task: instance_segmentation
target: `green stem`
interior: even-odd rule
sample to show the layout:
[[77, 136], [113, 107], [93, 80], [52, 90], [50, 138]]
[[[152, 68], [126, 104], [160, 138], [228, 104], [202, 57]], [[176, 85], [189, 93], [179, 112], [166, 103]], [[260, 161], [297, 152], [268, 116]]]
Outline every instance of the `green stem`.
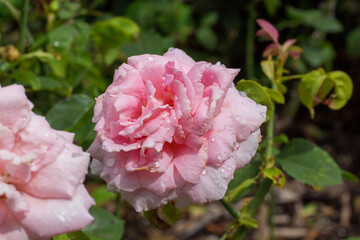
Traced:
[[238, 220], [242, 218], [241, 213], [235, 209], [233, 208], [232, 204], [228, 203], [223, 197], [220, 201], [222, 204], [233, 217]]
[[298, 79], [302, 78], [304, 75], [305, 74], [297, 74], [299, 75], [294, 75], [282, 77], [281, 80], [283, 82], [291, 80]]
[[255, 28], [256, 10], [257, 0], [251, 0], [249, 7], [249, 13], [247, 21], [246, 40], [246, 78], [249, 79], [254, 79], [255, 77], [255, 69], [254, 56]]
[[20, 53], [24, 53], [25, 45], [25, 37], [27, 26], [27, 20], [29, 5], [29, 0], [23, 0], [22, 10], [21, 15], [20, 26], [20, 30], [19, 45], [18, 45]]

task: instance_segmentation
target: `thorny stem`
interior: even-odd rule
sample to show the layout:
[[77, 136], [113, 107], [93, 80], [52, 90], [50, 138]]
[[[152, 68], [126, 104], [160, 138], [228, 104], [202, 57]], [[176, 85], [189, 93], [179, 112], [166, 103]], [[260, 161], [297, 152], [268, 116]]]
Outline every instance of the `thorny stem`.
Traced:
[[222, 204], [226, 209], [234, 218], [238, 220], [242, 218], [241, 213], [235, 209], [233, 208], [232, 204], [228, 202], [223, 198], [220, 201]]
[[18, 45], [20, 53], [24, 53], [25, 45], [25, 36], [27, 28], [27, 21], [29, 5], [29, 0], [23, 0], [22, 11], [21, 13], [20, 28], [19, 45]]
[[305, 74], [297, 74], [299, 75], [294, 75], [282, 77], [281, 80], [283, 82], [291, 80], [298, 79], [302, 78], [304, 75]]

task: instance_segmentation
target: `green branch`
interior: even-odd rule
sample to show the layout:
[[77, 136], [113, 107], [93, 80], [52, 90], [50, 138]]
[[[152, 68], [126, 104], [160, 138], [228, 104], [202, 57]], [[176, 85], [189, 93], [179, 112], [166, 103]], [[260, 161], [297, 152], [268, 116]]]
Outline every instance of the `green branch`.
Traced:
[[21, 14], [20, 27], [20, 33], [18, 46], [20, 53], [24, 53], [25, 45], [25, 36], [27, 29], [27, 21], [29, 5], [29, 0], [23, 0], [22, 10]]

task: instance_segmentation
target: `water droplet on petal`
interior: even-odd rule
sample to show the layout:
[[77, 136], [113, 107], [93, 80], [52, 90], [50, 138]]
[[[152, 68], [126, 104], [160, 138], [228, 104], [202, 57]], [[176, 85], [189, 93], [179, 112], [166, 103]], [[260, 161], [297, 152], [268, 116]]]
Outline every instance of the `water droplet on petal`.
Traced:
[[247, 95], [244, 91], [240, 91], [239, 94], [243, 97], [247, 97]]
[[210, 63], [206, 64], [207, 69], [208, 68], [212, 66], [211, 65], [213, 64]]
[[231, 165], [230, 167], [229, 165], [227, 168], [228, 171], [231, 171], [232, 169]]
[[115, 161], [115, 159], [113, 158], [109, 158], [105, 160], [105, 162], [108, 167], [112, 167], [114, 165]]
[[156, 168], [159, 168], [160, 166], [160, 162], [156, 161], [157, 162], [154, 162]]
[[217, 157], [218, 160], [221, 160], [222, 159], [222, 155], [220, 154], [218, 154]]
[[172, 51], [176, 48], [171, 47], [167, 50], [170, 51]]
[[211, 142], [214, 142], [215, 141], [215, 137], [212, 137], [211, 140]]
[[245, 100], [244, 100], [241, 102], [245, 105], [249, 102]]
[[54, 44], [55, 47], [58, 47], [59, 46], [59, 42], [57, 41], [55, 41]]
[[222, 166], [220, 169], [221, 174], [222, 173], [226, 172], [225, 171], [225, 170]]
[[163, 80], [165, 80], [165, 77], [162, 77]]
[[137, 148], [140, 148], [141, 146], [141, 144], [139, 142], [137, 145]]
[[215, 65], [217, 66], [221, 66], [221, 62], [219, 61], [217, 61]]
[[264, 118], [266, 118], [266, 112], [261, 112], [260, 115]]
[[256, 102], [256, 107], [261, 108], [259, 107], [263, 107], [261, 104], [257, 103]]
[[201, 173], [202, 175], [206, 175], [208, 171], [206, 170], [208, 169], [203, 169]]
[[225, 125], [225, 130], [228, 131], [229, 130], [229, 126], [227, 125]]
[[238, 148], [238, 144], [235, 140], [235, 142], [233, 142], [233, 147], [236, 151]]
[[154, 59], [154, 58], [150, 56], [150, 57], [147, 58], [148, 61], [153, 61]]
[[80, 184], [82, 184], [85, 180], [85, 176], [83, 176], [80, 180]]
[[113, 170], [113, 174], [118, 174], [119, 170], [116, 166]]

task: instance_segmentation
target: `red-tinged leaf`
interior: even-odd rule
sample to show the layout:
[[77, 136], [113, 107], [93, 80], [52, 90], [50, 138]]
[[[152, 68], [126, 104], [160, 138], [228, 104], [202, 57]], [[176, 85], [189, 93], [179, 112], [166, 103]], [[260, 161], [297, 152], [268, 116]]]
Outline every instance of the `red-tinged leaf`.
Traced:
[[298, 46], [291, 46], [289, 49], [289, 54], [292, 58], [297, 59], [299, 59], [300, 58], [303, 51], [303, 49]]
[[263, 57], [266, 58], [269, 56], [274, 56], [278, 54], [279, 52], [279, 46], [277, 44], [273, 43], [269, 44], [264, 50], [263, 53]]
[[275, 27], [270, 23], [267, 21], [263, 19], [258, 19], [257, 22], [261, 28], [256, 34], [256, 36], [261, 36], [268, 37], [274, 41], [276, 43], [277, 43], [279, 38], [279, 34]]
[[288, 48], [294, 44], [297, 40], [295, 39], [288, 39], [290, 40], [286, 40], [282, 46], [284, 51], [287, 51]]

